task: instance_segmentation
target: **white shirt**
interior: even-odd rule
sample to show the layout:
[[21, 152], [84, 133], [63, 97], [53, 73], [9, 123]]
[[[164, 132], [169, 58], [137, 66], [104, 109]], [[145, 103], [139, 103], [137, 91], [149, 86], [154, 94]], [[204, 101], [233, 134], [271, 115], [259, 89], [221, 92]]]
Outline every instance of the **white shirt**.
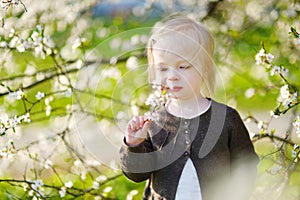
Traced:
[[202, 200], [201, 191], [196, 170], [191, 159], [189, 158], [186, 163], [182, 172], [177, 189], [175, 200]]

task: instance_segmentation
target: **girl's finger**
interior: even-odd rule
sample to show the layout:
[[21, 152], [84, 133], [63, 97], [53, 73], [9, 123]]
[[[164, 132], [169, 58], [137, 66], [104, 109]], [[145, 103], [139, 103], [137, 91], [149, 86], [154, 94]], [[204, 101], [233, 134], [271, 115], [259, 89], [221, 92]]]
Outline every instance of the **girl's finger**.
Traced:
[[139, 119], [139, 123], [141, 124], [139, 124], [142, 129], [143, 126], [145, 121], [144, 120], [143, 116], [140, 116]]

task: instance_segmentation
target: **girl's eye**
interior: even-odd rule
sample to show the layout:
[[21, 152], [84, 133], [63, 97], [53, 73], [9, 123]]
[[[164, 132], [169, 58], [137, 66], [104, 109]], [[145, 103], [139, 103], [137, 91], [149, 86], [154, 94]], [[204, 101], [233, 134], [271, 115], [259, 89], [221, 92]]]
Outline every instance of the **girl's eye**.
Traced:
[[163, 72], [168, 70], [168, 68], [166, 67], [160, 67], [159, 66], [158, 71]]
[[178, 67], [180, 68], [178, 69], [187, 69], [191, 67], [192, 66], [187, 65], [183, 65]]

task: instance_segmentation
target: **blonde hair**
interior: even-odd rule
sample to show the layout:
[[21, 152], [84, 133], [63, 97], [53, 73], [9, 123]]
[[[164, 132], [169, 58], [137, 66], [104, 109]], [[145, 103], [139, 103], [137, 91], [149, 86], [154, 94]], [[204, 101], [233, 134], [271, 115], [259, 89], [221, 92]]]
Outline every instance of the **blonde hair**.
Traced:
[[[154, 58], [152, 52], [153, 49], [157, 49], [170, 52], [182, 57], [193, 65], [198, 71], [202, 77], [201, 92], [204, 97], [212, 97], [214, 91], [215, 75], [215, 68], [213, 58], [214, 46], [214, 42], [212, 37], [206, 28], [199, 23], [187, 17], [180, 16], [166, 21], [157, 23], [152, 29], [152, 33], [148, 41], [147, 50], [146, 48], [149, 67], [148, 65], [149, 82], [150, 84], [154, 82], [156, 78], [154, 68]], [[177, 40], [172, 41], [172, 38]], [[173, 45], [175, 45], [176, 52]]]

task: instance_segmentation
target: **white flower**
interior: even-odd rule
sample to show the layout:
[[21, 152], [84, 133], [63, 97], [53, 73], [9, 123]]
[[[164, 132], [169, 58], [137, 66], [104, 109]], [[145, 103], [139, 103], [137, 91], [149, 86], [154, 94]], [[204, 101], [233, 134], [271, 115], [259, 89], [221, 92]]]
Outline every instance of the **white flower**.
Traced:
[[296, 134], [300, 135], [300, 116], [297, 116], [293, 123], [293, 125], [296, 129]]
[[86, 180], [86, 172], [84, 171], [82, 172], [81, 173], [81, 178], [83, 181]]
[[61, 198], [65, 197], [66, 192], [66, 188], [64, 187], [63, 186], [59, 192], [59, 194]]
[[80, 160], [76, 160], [75, 162], [74, 160], [74, 165], [78, 167], [79, 165], [80, 167], [81, 161]]
[[35, 31], [31, 34], [32, 41], [33, 40], [34, 41], [38, 40], [39, 36], [39, 33]]
[[103, 182], [107, 180], [107, 177], [103, 175], [101, 175], [97, 177], [96, 180], [98, 182]]
[[153, 93], [151, 93], [148, 97], [145, 102], [146, 105], [151, 105], [152, 108], [153, 106], [153, 108], [159, 105], [160, 103], [159, 99], [160, 97], [158, 93], [158, 96], [156, 92]]
[[270, 74], [271, 76], [279, 74], [281, 72], [281, 68], [278, 66], [276, 65], [275, 64], [271, 70]]
[[271, 76], [276, 75], [281, 73], [283, 76], [286, 76], [289, 71], [289, 70], [282, 66], [280, 66], [274, 65], [270, 72], [270, 74]]
[[132, 56], [128, 58], [126, 62], [126, 65], [127, 69], [132, 70], [137, 69], [138, 67], [139, 62], [138, 64], [138, 58], [136, 56]]
[[271, 64], [274, 58], [274, 57], [272, 54], [268, 53], [267, 55], [264, 49], [262, 49], [256, 54], [255, 58], [256, 62], [257, 65], [264, 64]]
[[72, 96], [72, 89], [70, 88], [68, 88], [65, 93], [65, 95], [68, 99], [69, 98]]
[[39, 100], [45, 97], [45, 96], [44, 92], [42, 92], [38, 91], [36, 95], [34, 96]]
[[33, 196], [34, 192], [33, 190], [30, 190], [28, 194], [30, 195], [28, 196]]
[[159, 117], [158, 113], [154, 112], [151, 112], [149, 111], [144, 114], [146, 118], [147, 119], [151, 121], [156, 121], [160, 118]]
[[44, 165], [45, 169], [48, 169], [53, 167], [53, 164], [51, 160], [47, 159]]
[[72, 48], [73, 50], [79, 48], [81, 46], [81, 42], [80, 38], [77, 38], [74, 42], [72, 46]]
[[109, 193], [112, 189], [113, 188], [109, 186], [107, 187], [102, 191], [105, 193]]
[[39, 24], [37, 26], [36, 24], [36, 29], [40, 32], [44, 31], [43, 30], [43, 26]]
[[42, 187], [44, 184], [42, 180], [40, 179], [36, 179], [38, 180], [33, 180], [34, 185], [38, 188], [38, 187]]
[[43, 181], [40, 179], [36, 180], [35, 179], [31, 185], [32, 190], [36, 191], [40, 196], [43, 196], [42, 190], [43, 190], [42, 186], [44, 185]]
[[55, 46], [54, 43], [49, 35], [43, 38], [43, 40], [44, 45], [46, 45], [48, 47], [50, 47], [46, 50], [50, 51], [48, 50], [53, 51], [50, 49], [49, 48], [53, 48]]
[[280, 117], [277, 115], [276, 116], [273, 110], [270, 111], [270, 116], [276, 118]]
[[[10, 38], [14, 36], [15, 35], [15, 31], [16, 30], [12, 29], [11, 28], [9, 36]], [[3, 1], [2, 0], [2, 2], [3, 2]]]
[[22, 99], [22, 98], [24, 95], [23, 91], [20, 89], [16, 91], [16, 99], [18, 100]]
[[286, 108], [290, 107], [293, 103], [294, 102], [296, 101], [298, 96], [297, 92], [295, 92], [292, 94], [290, 93], [288, 85], [285, 85], [281, 87], [280, 91], [280, 95], [278, 99], [278, 101], [280, 101], [283, 105]]
[[25, 52], [25, 44], [23, 40], [19, 40], [17, 46], [16, 44], [16, 48], [19, 52], [23, 53], [21, 52]]
[[288, 85], [285, 85], [281, 87], [280, 91], [280, 95], [282, 99], [286, 99], [289, 98], [290, 94]]
[[46, 108], [46, 116], [50, 116], [52, 108], [50, 105], [47, 105]]
[[68, 188], [72, 188], [73, 186], [73, 182], [71, 181], [69, 181], [65, 183], [65, 187]]
[[3, 135], [5, 133], [6, 129], [4, 125], [2, 124], [0, 124], [0, 135]]
[[267, 55], [266, 53], [266, 60], [269, 64], [270, 63], [273, 61], [274, 57], [272, 54], [268, 53]]
[[257, 66], [258, 65], [263, 63], [263, 58], [265, 55], [265, 50], [264, 49], [260, 49], [260, 51], [256, 54], [255, 58]]
[[264, 127], [264, 122], [263, 121], [259, 121], [257, 125], [257, 126], [259, 129], [263, 129]]
[[126, 200], [133, 200], [133, 196], [137, 195], [138, 194], [138, 190], [133, 190], [129, 192], [126, 198]]
[[76, 68], [79, 69], [83, 66], [83, 62], [80, 58], [79, 60], [77, 60], [76, 64]]
[[19, 42], [19, 38], [16, 36], [14, 36], [9, 43], [9, 47], [12, 48], [16, 47], [16, 46]]
[[20, 89], [18, 89], [18, 90], [14, 92], [10, 92], [9, 95], [9, 99], [12, 100], [18, 100], [22, 99], [23, 95], [24, 97], [24, 92]]
[[26, 113], [25, 115], [21, 116], [21, 119], [25, 120], [24, 121], [24, 122], [29, 123], [31, 122], [30, 115], [30, 113]]
[[118, 59], [118, 58], [114, 56], [115, 57], [111, 57], [110, 61], [110, 65], [115, 65], [117, 63]]
[[95, 181], [93, 183], [93, 189], [99, 189], [99, 184], [100, 186], [99, 182]]
[[54, 98], [52, 97], [54, 96], [51, 96], [45, 99], [45, 105], [49, 105], [50, 103], [51, 102], [52, 102]]
[[245, 93], [246, 98], [250, 98], [254, 96], [255, 94], [255, 89], [254, 88], [250, 88], [246, 90]]
[[121, 74], [120, 70], [115, 67], [110, 67], [108, 68], [103, 70], [102, 75], [105, 79], [106, 77], [109, 78], [116, 79], [116, 80], [120, 79], [121, 75]]
[[15, 117], [9, 119], [8, 126], [7, 128], [15, 128], [20, 122], [20, 120], [17, 116], [13, 116]]

